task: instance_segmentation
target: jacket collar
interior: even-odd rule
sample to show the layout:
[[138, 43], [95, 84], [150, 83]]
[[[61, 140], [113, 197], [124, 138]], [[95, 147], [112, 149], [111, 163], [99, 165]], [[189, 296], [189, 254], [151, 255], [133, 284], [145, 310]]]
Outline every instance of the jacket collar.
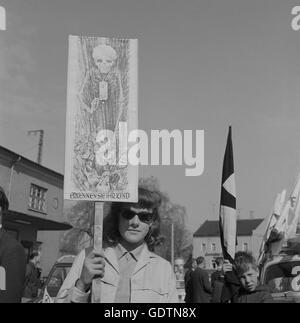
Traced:
[[153, 258], [157, 257], [154, 253], [150, 252], [146, 243], [145, 242], [144, 246], [143, 250], [142, 250], [136, 266], [133, 272], [133, 276], [134, 275], [149, 263], [151, 258]]
[[[158, 256], [157, 255], [149, 251], [149, 250], [146, 243], [145, 243], [140, 255], [138, 261], [134, 270], [133, 275], [137, 273], [139, 271], [149, 263], [151, 258], [155, 258]], [[119, 267], [117, 255], [115, 249], [115, 247], [108, 247], [105, 251], [105, 258], [108, 263], [113, 267], [118, 274], [120, 273], [119, 271]]]
[[117, 255], [117, 258], [120, 262], [120, 259], [126, 255], [126, 254], [130, 254], [136, 261], [137, 262], [144, 247], [144, 243], [135, 249], [131, 251], [129, 251], [123, 247], [121, 243], [120, 243], [115, 247], [115, 251]]

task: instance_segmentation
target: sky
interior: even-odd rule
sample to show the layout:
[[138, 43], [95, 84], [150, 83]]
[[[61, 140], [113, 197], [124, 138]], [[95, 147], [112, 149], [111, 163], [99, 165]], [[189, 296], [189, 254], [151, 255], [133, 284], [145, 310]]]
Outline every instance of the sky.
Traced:
[[286, 188], [289, 193], [300, 170], [300, 90], [300, 66], [299, 62], [300, 44], [300, 32], [291, 29], [292, 9], [298, 1], [262, 0], [100, 0], [6, 0], [0, 0], [0, 5], [5, 6], [7, 17], [7, 31], [0, 31], [0, 144], [36, 162], [38, 136], [27, 136], [27, 131], [41, 129], [45, 131], [42, 165], [64, 174], [65, 126], [68, 49], [68, 35], [76, 35], [127, 38], [137, 38], [139, 42], [138, 66], [139, 72], [139, 127], [148, 133], [152, 130], [204, 130], [204, 173], [199, 177], [185, 177], [185, 166], [140, 166], [140, 176], [154, 176], [159, 179], [161, 190], [168, 193], [172, 201], [186, 207], [189, 227], [193, 233], [206, 219], [218, 220], [222, 165], [228, 129], [232, 125], [232, 132], [237, 198], [237, 206], [241, 218], [248, 218], [251, 210], [256, 218], [262, 218], [270, 213], [276, 194]]

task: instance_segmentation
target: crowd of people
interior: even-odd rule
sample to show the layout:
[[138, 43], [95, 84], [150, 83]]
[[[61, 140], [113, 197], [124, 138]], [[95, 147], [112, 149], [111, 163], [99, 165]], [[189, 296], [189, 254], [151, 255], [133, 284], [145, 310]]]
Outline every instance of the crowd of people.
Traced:
[[[57, 303], [83, 303], [90, 302], [92, 298], [92, 283], [94, 279], [98, 279], [101, 287], [101, 303], [177, 303], [179, 299], [176, 287], [176, 278], [172, 267], [170, 263], [153, 252], [156, 244], [160, 238], [159, 231], [160, 220], [158, 211], [161, 201], [159, 194], [140, 187], [138, 203], [113, 203], [109, 215], [105, 218], [103, 234], [103, 251], [96, 251], [92, 248], [82, 250], [76, 258], [71, 269], [60, 290], [56, 299]], [[259, 285], [259, 269], [253, 256], [245, 252], [238, 252], [232, 264], [220, 257], [216, 259], [217, 270], [210, 277], [205, 269], [205, 257], [197, 257], [185, 275], [186, 303], [216, 303], [273, 302], [267, 287]], [[6, 270], [6, 290], [0, 290], [0, 303], [27, 301], [37, 296], [41, 286], [38, 266], [40, 259], [40, 252], [34, 252], [30, 255], [27, 266], [25, 253], [21, 244], [12, 237], [0, 226], [0, 266]], [[0, 224], [8, 209], [9, 203], [3, 189], [0, 189]]]
[[193, 261], [192, 266], [186, 273], [185, 278], [185, 287], [186, 293], [185, 302], [188, 303], [272, 303], [273, 299], [268, 287], [260, 284], [259, 279], [259, 268], [254, 257], [249, 252], [237, 252], [233, 264], [219, 256], [215, 261], [216, 265], [216, 269], [212, 274], [210, 278], [208, 273], [205, 269], [205, 261], [204, 257], [199, 257]]

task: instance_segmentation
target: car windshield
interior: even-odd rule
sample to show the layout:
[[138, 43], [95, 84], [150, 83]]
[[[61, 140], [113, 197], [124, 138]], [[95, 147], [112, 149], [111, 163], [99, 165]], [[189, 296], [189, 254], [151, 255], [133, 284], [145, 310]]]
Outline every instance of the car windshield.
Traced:
[[52, 297], [56, 297], [60, 288], [62, 285], [66, 277], [70, 270], [72, 265], [71, 264], [69, 265], [59, 266], [54, 269], [54, 271], [52, 271], [51, 276], [47, 285], [47, 290], [50, 296]]
[[264, 281], [265, 284], [268, 285], [272, 293], [276, 293], [285, 292], [289, 291], [300, 292], [300, 261], [291, 261], [289, 262], [284, 262], [271, 265], [267, 268]]

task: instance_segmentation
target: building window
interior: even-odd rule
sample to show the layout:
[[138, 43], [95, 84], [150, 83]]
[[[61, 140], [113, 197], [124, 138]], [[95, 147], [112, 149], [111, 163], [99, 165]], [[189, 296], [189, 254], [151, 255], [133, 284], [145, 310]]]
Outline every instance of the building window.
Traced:
[[41, 187], [34, 184], [31, 184], [30, 191], [29, 204], [29, 208], [33, 210], [45, 213], [47, 212], [46, 207], [46, 195], [47, 189]]
[[206, 252], [206, 244], [204, 243], [202, 243], [202, 252]]
[[216, 269], [216, 264], [214, 259], [212, 259], [211, 262], [211, 268]]
[[216, 252], [216, 245], [217, 244], [213, 243], [211, 245], [211, 252]]
[[243, 246], [243, 251], [247, 252], [248, 250], [248, 243], [244, 243]]

